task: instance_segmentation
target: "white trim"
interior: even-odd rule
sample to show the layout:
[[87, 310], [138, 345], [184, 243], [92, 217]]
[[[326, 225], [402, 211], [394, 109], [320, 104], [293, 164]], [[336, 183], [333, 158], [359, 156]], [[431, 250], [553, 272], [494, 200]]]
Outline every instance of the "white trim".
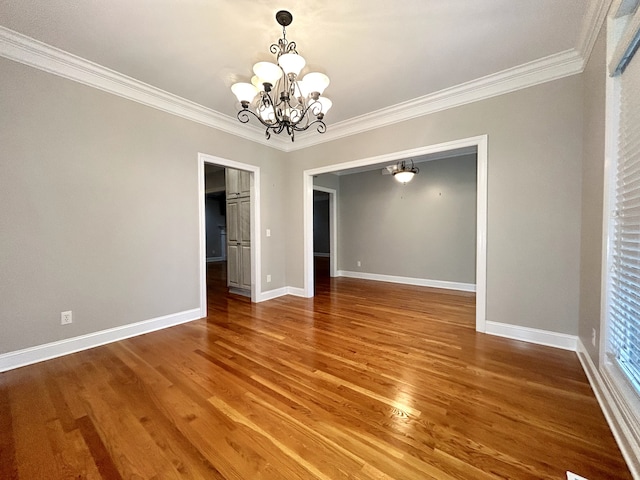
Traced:
[[283, 137], [275, 136], [266, 141], [263, 129], [251, 124], [240, 124], [236, 119], [137, 80], [4, 27], [0, 26], [0, 56], [122, 97], [282, 151], [289, 152], [447, 109], [500, 95], [582, 72], [585, 63], [580, 53], [573, 49], [564, 51], [465, 83], [344, 121], [329, 125], [327, 133], [320, 135], [300, 135], [294, 144]]
[[291, 143], [284, 151], [291, 151], [305, 148], [415, 118], [497, 96], [580, 73], [584, 70], [584, 62], [580, 53], [572, 49], [549, 56], [427, 95], [343, 121], [333, 124], [329, 123], [326, 134], [321, 135], [297, 136], [295, 144]]
[[251, 302], [258, 302], [261, 291], [261, 234], [261, 210], [260, 167], [203, 153], [198, 153], [197, 163], [198, 167], [198, 182], [199, 240], [200, 286], [200, 305], [203, 312], [202, 317], [206, 316], [207, 299], [206, 294], [207, 287], [206, 280], [206, 241], [204, 176], [205, 163], [211, 163], [228, 168], [232, 168], [251, 172], [251, 217], [250, 221], [251, 227]]
[[[338, 240], [337, 242], [338, 232], [337, 209], [338, 199], [337, 190], [330, 188], [317, 185], [313, 185], [313, 190], [324, 192], [329, 194], [329, 220], [330, 226], [329, 230], [330, 236], [330, 251], [328, 255], [330, 259], [330, 277], [334, 277], [338, 276], [337, 270], [338, 248]], [[315, 252], [314, 255], [318, 256]]]
[[538, 344], [572, 351], [576, 351], [577, 345], [577, 336], [544, 330], [490, 321], [486, 321], [486, 333], [497, 336]]
[[205, 205], [206, 201], [205, 184], [205, 164], [198, 154], [198, 167], [197, 171], [198, 191], [198, 216], [199, 238], [199, 252], [200, 278], [199, 299], [200, 317], [207, 317], [207, 291], [206, 274], [207, 270], [206, 259], [206, 209]]
[[278, 142], [267, 141], [263, 130], [253, 125], [242, 124], [233, 118], [110, 69], [34, 39], [0, 25], [0, 56], [44, 71], [160, 110], [258, 143], [278, 148]]
[[257, 302], [261, 302], [266, 301], [280, 297], [288, 294], [288, 287], [282, 287], [280, 288], [263, 292], [258, 296]]
[[578, 42], [578, 48], [583, 60], [583, 71], [591, 55], [594, 46], [603, 24], [606, 21], [607, 15], [613, 0], [592, 0], [589, 3], [587, 12], [583, 23]]
[[287, 295], [297, 296], [300, 297], [304, 297], [304, 290], [299, 288], [286, 286], [276, 289], [264, 292], [262, 292], [259, 296], [258, 302], [266, 301]]
[[207, 263], [212, 262], [217, 262], [221, 261], [226, 260], [226, 257], [219, 256], [217, 257], [207, 257], [206, 260]]
[[477, 146], [477, 166], [476, 225], [476, 330], [483, 333], [486, 329], [487, 264], [487, 230], [488, 190], [488, 136], [484, 135], [476, 138]]
[[314, 252], [314, 257], [330, 258], [331, 256], [331, 254], [330, 253], [318, 252]]
[[625, 416], [612, 396], [612, 391], [598, 369], [593, 362], [584, 345], [580, 339], [578, 339], [577, 346], [577, 353], [579, 359], [604, 415], [614, 436], [632, 475], [636, 479], [640, 479], [640, 444], [633, 439], [633, 435], [630, 435], [626, 426]]
[[303, 277], [305, 297], [312, 297], [314, 293], [313, 248], [313, 176], [340, 170], [387, 162], [392, 163], [402, 158], [414, 157], [474, 146], [477, 148], [477, 203], [476, 236], [476, 330], [483, 333], [486, 328], [486, 323], [487, 240], [487, 187], [488, 139], [487, 134], [473, 137], [391, 153], [316, 168], [303, 171], [303, 221], [304, 225], [303, 238]]
[[287, 289], [287, 294], [290, 295], [300, 297], [307, 297], [305, 290], [297, 287], [286, 287]]
[[309, 298], [314, 296], [314, 270], [313, 247], [313, 175], [308, 173], [305, 169], [303, 172], [303, 249], [303, 287], [304, 297]]
[[189, 310], [152, 319], [103, 330], [63, 340], [36, 346], [0, 355], [0, 372], [6, 371], [73, 353], [84, 350], [170, 327], [202, 318], [200, 308]]
[[409, 277], [351, 271], [338, 270], [338, 276], [361, 279], [385, 282], [411, 285], [445, 289], [469, 292], [476, 292], [476, 284], [437, 280]]

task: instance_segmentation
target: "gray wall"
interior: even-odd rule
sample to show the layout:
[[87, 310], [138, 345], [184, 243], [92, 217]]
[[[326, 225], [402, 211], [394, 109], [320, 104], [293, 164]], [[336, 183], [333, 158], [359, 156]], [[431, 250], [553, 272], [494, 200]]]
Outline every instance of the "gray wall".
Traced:
[[577, 75], [500, 96], [410, 120], [291, 153], [289, 157], [289, 202], [286, 207], [289, 220], [287, 278], [289, 286], [303, 287], [303, 247], [302, 172], [307, 169], [336, 164], [488, 133], [488, 237], [487, 320], [576, 335], [578, 328], [582, 132], [582, 77]]
[[314, 186], [320, 186], [328, 188], [339, 191], [340, 182], [340, 178], [338, 175], [331, 173], [328, 173], [315, 176], [313, 180]]
[[[603, 232], [603, 198], [605, 151], [605, 106], [606, 84], [606, 21], [593, 49], [584, 73], [584, 146], [582, 178], [582, 231], [580, 249], [580, 309], [579, 336], [595, 364], [598, 365], [600, 332], [602, 236]], [[591, 344], [592, 329], [596, 329], [597, 335], [596, 347]]]
[[[597, 72], [598, 56], [584, 76], [587, 88], [583, 99], [583, 76], [574, 76], [286, 154], [5, 59], [0, 59], [0, 269], [0, 353], [198, 308], [198, 215], [197, 152], [261, 166], [262, 274], [273, 276], [268, 288], [303, 286], [302, 170], [320, 167], [482, 134], [489, 137], [488, 262], [487, 320], [577, 334], [579, 313], [594, 312], [589, 296], [595, 289], [599, 256], [591, 269], [586, 260], [598, 249], [584, 240], [597, 233], [599, 220], [590, 216], [598, 207], [581, 198], [581, 164], [583, 141], [582, 105], [589, 111], [584, 132], [602, 132], [602, 103], [589, 92], [602, 92]], [[593, 177], [585, 170], [585, 191], [599, 198], [597, 167]], [[590, 321], [585, 314], [579, 326], [585, 346], [590, 338]], [[60, 327], [60, 311], [74, 310], [74, 324]], [[581, 212], [593, 225], [580, 233]], [[268, 227], [272, 237], [263, 235]]]
[[[198, 151], [262, 167], [262, 223], [274, 233], [269, 239], [263, 237], [262, 273], [272, 275], [271, 289], [285, 286], [284, 218], [282, 212], [285, 203], [283, 179], [284, 166], [281, 152], [224, 133], [2, 58], [0, 58], [0, 291], [0, 354], [10, 351], [197, 308], [199, 302], [198, 185], [197, 158]], [[74, 310], [74, 324], [60, 326], [60, 311]]]
[[[367, 172], [340, 176], [339, 223], [339, 270], [352, 271], [475, 284], [476, 186], [476, 154], [426, 162], [419, 165], [420, 171], [407, 185], [400, 184], [389, 175], [382, 175], [380, 168]], [[356, 266], [359, 259], [362, 267]]]

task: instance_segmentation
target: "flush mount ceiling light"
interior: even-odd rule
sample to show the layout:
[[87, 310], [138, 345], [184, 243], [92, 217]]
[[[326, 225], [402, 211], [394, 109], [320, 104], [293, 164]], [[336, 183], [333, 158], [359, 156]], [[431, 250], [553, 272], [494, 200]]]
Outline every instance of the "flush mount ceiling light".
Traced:
[[276, 13], [276, 20], [283, 28], [283, 37], [270, 46], [270, 52], [276, 56], [277, 64], [269, 62], [257, 62], [253, 68], [254, 75], [250, 83], [235, 83], [231, 88], [243, 108], [236, 114], [240, 122], [248, 123], [252, 114], [266, 129], [266, 138], [270, 139], [271, 133], [280, 134], [285, 130], [293, 142], [295, 132], [305, 131], [313, 125], [320, 134], [326, 131], [324, 116], [333, 104], [328, 98], [321, 96], [330, 82], [328, 77], [322, 73], [316, 72], [307, 73], [302, 79], [297, 78], [307, 62], [298, 54], [295, 42], [286, 40], [286, 27], [292, 23], [292, 14], [283, 10]]
[[415, 175], [419, 172], [418, 168], [414, 166], [413, 160], [411, 160], [411, 167], [403, 160], [397, 163], [397, 165], [392, 174], [397, 181], [403, 184], [405, 184], [411, 181]]

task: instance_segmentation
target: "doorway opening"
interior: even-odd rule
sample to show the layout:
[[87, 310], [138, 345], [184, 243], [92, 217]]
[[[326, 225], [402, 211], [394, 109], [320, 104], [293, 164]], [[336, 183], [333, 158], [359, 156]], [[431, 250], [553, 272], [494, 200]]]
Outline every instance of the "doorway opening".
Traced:
[[313, 191], [313, 237], [314, 270], [315, 286], [320, 282], [326, 284], [330, 278], [337, 276], [337, 191], [334, 189], [314, 184]]
[[225, 168], [216, 164], [205, 163], [204, 167], [205, 197], [204, 201], [205, 219], [205, 246], [207, 295], [209, 301], [213, 297], [219, 297], [227, 293], [227, 250], [226, 183]]
[[479, 136], [372, 157], [317, 168], [304, 171], [304, 262], [303, 266], [304, 276], [304, 296], [309, 297], [314, 296], [313, 216], [313, 202], [314, 176], [341, 171], [394, 163], [404, 159], [428, 155], [435, 155], [440, 154], [445, 158], [448, 152], [453, 152], [463, 150], [472, 150], [476, 155], [476, 227], [475, 236], [476, 253], [475, 268], [476, 314], [475, 329], [480, 332], [486, 332], [486, 278], [487, 246], [486, 237], [487, 233], [487, 159], [488, 139], [487, 135]]
[[[235, 273], [242, 283], [239, 287], [250, 297], [252, 302], [256, 302], [261, 290], [260, 265], [260, 182], [260, 168], [255, 166], [235, 161], [200, 153], [198, 157], [199, 212], [200, 300], [201, 317], [207, 316], [207, 283], [210, 278], [211, 287], [228, 289], [229, 285], [229, 262], [239, 262], [238, 253], [244, 263], [235, 263]], [[228, 177], [232, 169], [236, 174], [238, 192], [230, 192]], [[230, 215], [235, 206], [238, 214], [243, 210], [243, 217], [238, 217], [233, 232], [229, 226]], [[232, 241], [229, 235], [237, 235], [241, 233], [243, 238], [237, 242], [235, 236]], [[231, 196], [235, 197], [235, 201], [229, 202]]]

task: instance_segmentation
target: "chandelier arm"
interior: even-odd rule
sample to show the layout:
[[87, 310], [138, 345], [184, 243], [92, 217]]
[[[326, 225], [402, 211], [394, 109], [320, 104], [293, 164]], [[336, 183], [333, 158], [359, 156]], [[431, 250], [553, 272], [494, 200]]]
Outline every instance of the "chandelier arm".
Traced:
[[279, 39], [278, 43], [274, 43], [270, 45], [269, 50], [272, 54], [276, 55], [276, 58], [279, 58], [282, 54], [293, 53], [298, 54], [296, 42], [292, 41], [291, 42], [287, 41], [284, 35], [283, 38]]
[[296, 124], [297, 125], [292, 125], [292, 128], [296, 131], [304, 131], [308, 129], [313, 125], [317, 125], [316, 131], [317, 129], [318, 133], [325, 133], [327, 128], [325, 123], [321, 120], [313, 120], [315, 121], [309, 123], [305, 126], [301, 127]]
[[[321, 110], [322, 104], [316, 100], [311, 101], [308, 105], [304, 106], [304, 103], [302, 104], [304, 108], [303, 109], [300, 115], [300, 120], [294, 124], [298, 125], [305, 117], [309, 122], [310, 118], [307, 114], [312, 108], [314, 105], [318, 105]], [[312, 122], [307, 124], [305, 128], [302, 129], [305, 130], [311, 125], [317, 122], [321, 121], [321, 119], [317, 119]], [[313, 114], [313, 109], [312, 112]], [[326, 130], [326, 125], [325, 128]]]
[[281, 123], [280, 124], [272, 125], [269, 128], [276, 134], [281, 134], [284, 129], [286, 125], [287, 124]]
[[296, 42], [292, 41], [290, 43], [289, 41], [286, 47], [286, 52], [284, 53], [293, 53], [298, 54], [297, 49]]
[[[250, 120], [249, 114], [256, 118], [262, 125], [267, 127], [269, 129], [274, 127], [267, 122], [263, 121], [261, 117], [252, 111], [248, 109], [243, 109], [238, 112], [237, 116], [238, 120], [242, 123], [248, 123]], [[278, 133], [280, 132], [275, 132]]]
[[245, 109], [238, 111], [237, 116], [238, 120], [242, 123], [248, 123], [250, 120], [250, 116], [249, 118], [248, 113], [255, 115], [252, 111]]

